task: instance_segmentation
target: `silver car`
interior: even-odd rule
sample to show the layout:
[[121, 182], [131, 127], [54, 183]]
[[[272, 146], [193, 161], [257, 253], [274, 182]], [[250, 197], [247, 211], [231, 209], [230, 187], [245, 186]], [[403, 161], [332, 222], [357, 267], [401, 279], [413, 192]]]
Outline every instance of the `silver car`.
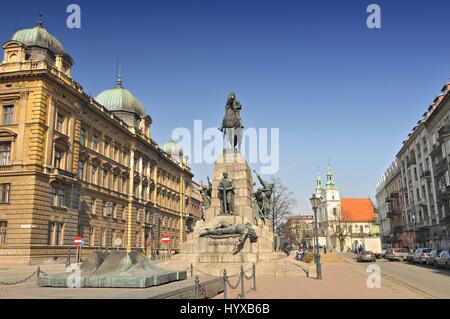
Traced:
[[432, 250], [431, 248], [418, 248], [415, 252], [413, 258], [413, 262], [422, 264], [426, 264], [427, 260], [429, 257]]
[[450, 254], [449, 250], [445, 249], [440, 253], [439, 257], [435, 258], [435, 267], [443, 267], [447, 269], [448, 271], [450, 268]]

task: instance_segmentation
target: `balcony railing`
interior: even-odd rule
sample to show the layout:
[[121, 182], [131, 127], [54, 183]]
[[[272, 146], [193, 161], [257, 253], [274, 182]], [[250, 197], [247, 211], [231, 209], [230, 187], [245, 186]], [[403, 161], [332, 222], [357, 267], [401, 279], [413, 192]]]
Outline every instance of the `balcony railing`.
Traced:
[[12, 171], [12, 165], [2, 165], [4, 166], [0, 166], [0, 172], [8, 172]]
[[445, 136], [450, 134], [450, 125], [446, 125], [440, 128], [438, 132], [439, 138], [441, 138]]
[[445, 159], [440, 160], [435, 166], [435, 171], [437, 174], [441, 173], [447, 169], [448, 168], [447, 159], [443, 158]]
[[416, 165], [416, 159], [414, 158], [410, 158], [412, 159], [408, 159], [407, 162], [407, 167], [411, 166], [412, 165]]
[[431, 172], [428, 170], [424, 171], [423, 171], [421, 175], [421, 179], [427, 178], [431, 178]]

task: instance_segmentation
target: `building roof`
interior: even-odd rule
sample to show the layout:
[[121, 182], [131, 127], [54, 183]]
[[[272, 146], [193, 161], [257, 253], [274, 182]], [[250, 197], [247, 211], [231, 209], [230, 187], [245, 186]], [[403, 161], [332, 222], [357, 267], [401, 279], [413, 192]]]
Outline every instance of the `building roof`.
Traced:
[[375, 208], [372, 202], [369, 198], [341, 198], [341, 207], [342, 217], [343, 221], [350, 222], [368, 222], [376, 220]]
[[60, 41], [49, 33], [43, 26], [42, 22], [40, 22], [33, 28], [20, 30], [15, 33], [11, 39], [22, 43], [28, 46], [37, 46], [45, 48], [51, 51], [55, 54], [61, 54], [65, 53], [64, 48]]
[[106, 90], [101, 93], [94, 99], [99, 103], [105, 107], [110, 111], [121, 111], [130, 112], [135, 114], [141, 117], [145, 116], [145, 110], [143, 106], [139, 100], [127, 89], [123, 88], [121, 79], [119, 77], [116, 87], [111, 89]]

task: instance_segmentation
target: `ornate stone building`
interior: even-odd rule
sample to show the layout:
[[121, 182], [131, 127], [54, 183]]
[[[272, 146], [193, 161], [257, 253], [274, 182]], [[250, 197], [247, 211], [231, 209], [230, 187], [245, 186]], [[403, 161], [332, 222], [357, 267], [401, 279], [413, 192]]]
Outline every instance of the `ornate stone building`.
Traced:
[[81, 86], [70, 77], [73, 61], [60, 42], [47, 31], [40, 21], [34, 28], [17, 31], [3, 46], [4, 56], [0, 68], [0, 263], [28, 263], [65, 260], [68, 247], [76, 235], [85, 238], [84, 253], [116, 245], [121, 249], [141, 249], [149, 253], [154, 249], [161, 248], [160, 237], [165, 233], [172, 238], [167, 248], [177, 250], [180, 242], [185, 240], [186, 230], [185, 219], [190, 216], [200, 216], [201, 197], [197, 185], [192, 181], [193, 175], [181, 150], [171, 141], [162, 148], [151, 138], [151, 118], [137, 98], [124, 87], [120, 76], [115, 87], [100, 93], [95, 99], [86, 94]]

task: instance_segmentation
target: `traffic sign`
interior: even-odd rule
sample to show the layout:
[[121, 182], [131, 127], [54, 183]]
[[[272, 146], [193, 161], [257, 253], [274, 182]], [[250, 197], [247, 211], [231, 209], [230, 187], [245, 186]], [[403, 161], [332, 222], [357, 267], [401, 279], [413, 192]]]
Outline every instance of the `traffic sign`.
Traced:
[[163, 242], [161, 243], [168, 244], [170, 241], [170, 237], [167, 235], [163, 235], [161, 241]]
[[75, 247], [76, 246], [83, 246], [85, 242], [84, 239], [79, 236], [76, 236], [74, 240]]

